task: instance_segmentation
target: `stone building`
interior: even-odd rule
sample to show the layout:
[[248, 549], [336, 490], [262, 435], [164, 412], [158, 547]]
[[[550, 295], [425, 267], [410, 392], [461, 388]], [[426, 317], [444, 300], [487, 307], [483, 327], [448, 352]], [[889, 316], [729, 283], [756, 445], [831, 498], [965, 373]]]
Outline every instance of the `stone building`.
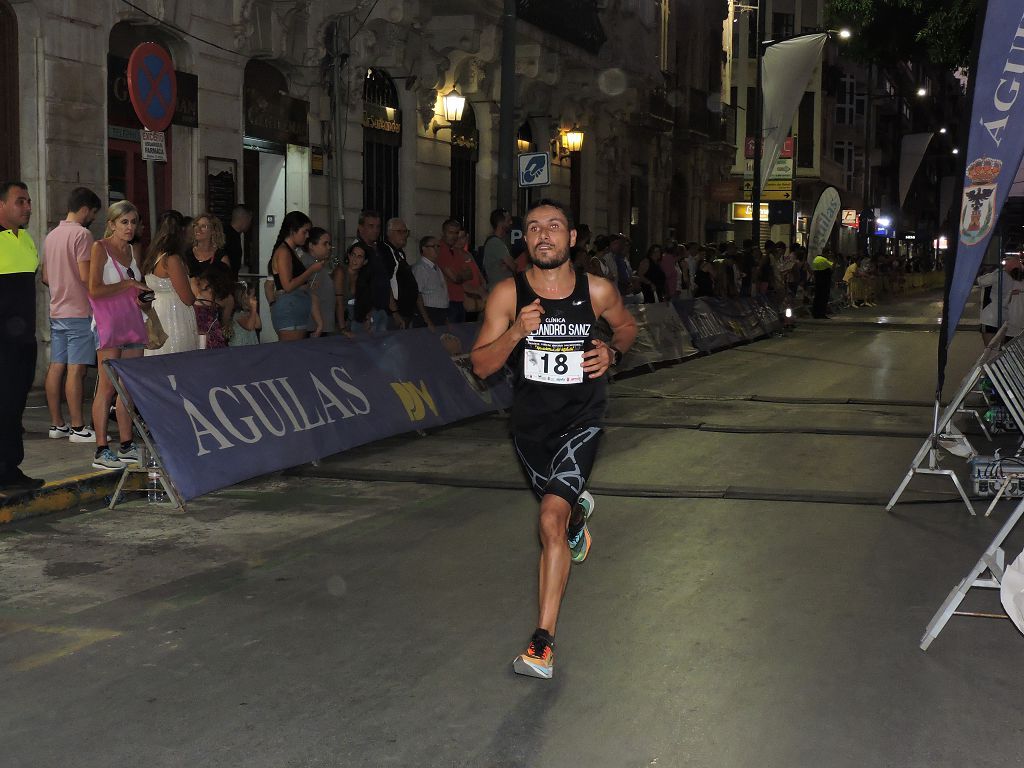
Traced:
[[[0, 96], [19, 109], [5, 112], [6, 142], [0, 168], [5, 176], [20, 176], [29, 184], [36, 201], [32, 232], [38, 239], [64, 215], [63, 202], [73, 186], [88, 185], [109, 200], [130, 198], [148, 220], [146, 169], [139, 146], [140, 123], [129, 103], [125, 65], [136, 44], [153, 40], [165, 48], [173, 61], [178, 98], [173, 124], [166, 130], [167, 163], [155, 163], [155, 206], [194, 213], [208, 208], [223, 216], [233, 202], [245, 201], [258, 210], [249, 268], [262, 271], [283, 213], [293, 208], [308, 211], [315, 223], [326, 225], [344, 218], [349, 236], [364, 205], [406, 218], [414, 236], [437, 232], [442, 219], [454, 213], [482, 240], [496, 193], [502, 1], [498, 0], [325, 0], [163, 0], [0, 0], [4, 64]], [[536, 194], [564, 199], [594, 231], [631, 231], [638, 242], [664, 237], [673, 175], [671, 134], [637, 130], [664, 87], [662, 59], [669, 30], [668, 2], [579, 0], [556, 4], [518, 0], [515, 100], [518, 149], [553, 152], [551, 186], [519, 193], [520, 209]], [[453, 124], [443, 116], [443, 97], [455, 90], [466, 100], [461, 119]], [[564, 137], [575, 126], [583, 132], [582, 148], [569, 152]], [[335, 66], [339, 73], [336, 99], [332, 85]]]

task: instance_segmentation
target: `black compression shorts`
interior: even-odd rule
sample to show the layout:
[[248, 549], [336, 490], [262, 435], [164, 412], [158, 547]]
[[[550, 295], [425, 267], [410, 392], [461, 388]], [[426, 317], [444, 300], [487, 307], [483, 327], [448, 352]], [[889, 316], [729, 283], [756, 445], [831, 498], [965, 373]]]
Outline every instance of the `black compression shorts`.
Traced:
[[578, 427], [568, 433], [554, 437], [542, 442], [520, 437], [514, 437], [514, 443], [519, 457], [532, 488], [539, 498], [550, 493], [564, 499], [572, 506], [586, 487], [595, 462], [601, 427]]

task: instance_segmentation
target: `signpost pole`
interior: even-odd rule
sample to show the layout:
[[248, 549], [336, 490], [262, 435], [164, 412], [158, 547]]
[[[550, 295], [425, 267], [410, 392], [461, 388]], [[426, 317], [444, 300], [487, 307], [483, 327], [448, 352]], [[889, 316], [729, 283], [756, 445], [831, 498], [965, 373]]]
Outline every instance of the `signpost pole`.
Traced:
[[149, 227], [148, 238], [151, 243], [155, 237], [157, 225], [156, 210], [155, 161], [147, 159], [146, 164], [147, 190], [148, 198]]

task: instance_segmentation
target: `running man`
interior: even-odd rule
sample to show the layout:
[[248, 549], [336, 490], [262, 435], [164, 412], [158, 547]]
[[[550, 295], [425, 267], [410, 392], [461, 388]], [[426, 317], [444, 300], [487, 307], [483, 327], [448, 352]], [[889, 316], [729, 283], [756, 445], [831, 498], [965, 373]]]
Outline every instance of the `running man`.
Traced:
[[[636, 325], [612, 282], [574, 269], [569, 254], [577, 236], [570, 214], [561, 203], [544, 199], [533, 204], [527, 214], [523, 230], [531, 268], [496, 284], [487, 300], [482, 328], [471, 354], [475, 374], [484, 378], [498, 371], [509, 360], [514, 373], [514, 396], [511, 423], [515, 447], [535, 493], [540, 499], [539, 536], [542, 547], [539, 570], [539, 619], [527, 649], [512, 662], [516, 673], [548, 679], [553, 673], [555, 627], [571, 563], [584, 561], [592, 544], [586, 521], [594, 509], [594, 499], [585, 489], [593, 466], [607, 398], [606, 372], [635, 341]], [[603, 317], [614, 332], [610, 346], [593, 336], [597, 319]]]

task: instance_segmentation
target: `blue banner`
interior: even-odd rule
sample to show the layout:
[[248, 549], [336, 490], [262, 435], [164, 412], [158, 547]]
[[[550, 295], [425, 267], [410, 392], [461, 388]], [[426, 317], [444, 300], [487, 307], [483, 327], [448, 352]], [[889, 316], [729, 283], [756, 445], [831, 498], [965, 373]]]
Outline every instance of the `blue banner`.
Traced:
[[1020, 0], [988, 0], [981, 43], [974, 73], [972, 110], [959, 227], [959, 241], [947, 300], [946, 345], [956, 331], [980, 265], [1024, 154], [1024, 12]]
[[111, 361], [150, 431], [169, 477], [185, 500], [260, 475], [321, 458], [363, 444], [408, 431], [438, 426], [511, 406], [511, 386], [506, 376], [497, 375], [482, 383], [472, 373], [468, 354], [479, 327], [465, 324], [439, 336], [423, 328], [362, 340], [337, 337]]

